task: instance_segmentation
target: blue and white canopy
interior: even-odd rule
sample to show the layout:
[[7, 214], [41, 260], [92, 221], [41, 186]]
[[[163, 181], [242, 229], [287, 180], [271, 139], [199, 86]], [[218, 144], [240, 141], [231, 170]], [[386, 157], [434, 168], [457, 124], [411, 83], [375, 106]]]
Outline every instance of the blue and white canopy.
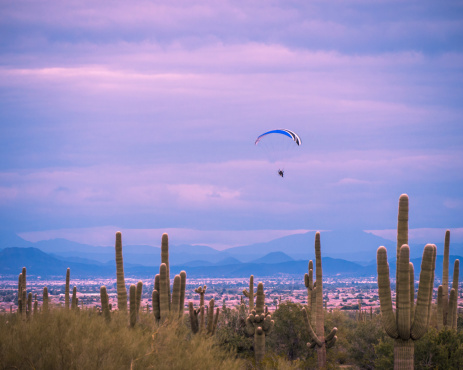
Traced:
[[279, 134], [288, 136], [290, 138], [299, 146], [301, 145], [301, 140], [299, 136], [294, 132], [290, 130], [284, 129], [275, 129], [277, 130], [272, 130], [264, 133], [259, 136], [258, 137], [255, 142], [256, 146], [262, 138], [267, 135], [274, 134]]

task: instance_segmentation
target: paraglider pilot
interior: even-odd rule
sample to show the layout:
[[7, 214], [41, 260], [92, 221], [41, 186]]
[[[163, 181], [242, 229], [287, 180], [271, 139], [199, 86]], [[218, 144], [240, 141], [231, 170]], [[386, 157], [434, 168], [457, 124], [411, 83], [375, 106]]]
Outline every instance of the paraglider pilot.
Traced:
[[279, 169], [278, 172], [278, 173], [283, 179], [284, 175], [284, 170]]

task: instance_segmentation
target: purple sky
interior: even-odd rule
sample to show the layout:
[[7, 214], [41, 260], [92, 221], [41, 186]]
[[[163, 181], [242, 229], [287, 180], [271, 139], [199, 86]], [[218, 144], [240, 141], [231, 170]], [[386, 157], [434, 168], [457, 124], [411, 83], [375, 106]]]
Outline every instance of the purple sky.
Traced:
[[[93, 243], [114, 239], [115, 230], [124, 230], [136, 240], [158, 245], [162, 230], [169, 230], [172, 241], [213, 245], [222, 248], [308, 230], [390, 230], [396, 227], [398, 197], [404, 192], [410, 195], [410, 225], [422, 238], [450, 227], [463, 242], [463, 6], [461, 2], [399, 1], [163, 1], [18, 1], [1, 1], [0, 7], [0, 229], [14, 231], [34, 241], [58, 236]], [[295, 130], [304, 143], [288, 162], [270, 163], [253, 142], [261, 132], [281, 127]], [[286, 168], [284, 180], [275, 173], [279, 166]]]

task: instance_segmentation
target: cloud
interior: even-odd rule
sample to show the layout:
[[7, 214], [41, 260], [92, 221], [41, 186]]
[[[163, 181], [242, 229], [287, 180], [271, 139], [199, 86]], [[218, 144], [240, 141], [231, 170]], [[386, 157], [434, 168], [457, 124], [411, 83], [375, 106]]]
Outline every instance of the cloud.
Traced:
[[[336, 2], [337, 13], [323, 2], [298, 3], [276, 2], [144, 2], [74, 2], [57, 4], [48, 0], [38, 3], [21, 1], [1, 3], [0, 29], [5, 36], [0, 53], [0, 135], [3, 140], [0, 149], [0, 198], [2, 221], [20, 231], [119, 224], [128, 228], [149, 228], [225, 229], [290, 229], [350, 227], [384, 229], [395, 219], [397, 197], [405, 191], [413, 198], [416, 227], [439, 227], [461, 218], [462, 149], [461, 111], [463, 50], [460, 43], [462, 28], [457, 4], [439, 5], [380, 1], [373, 6], [365, 1]], [[252, 142], [260, 132], [283, 126], [297, 131], [304, 141], [300, 151], [290, 162], [270, 163], [256, 152]], [[286, 170], [284, 181], [274, 174], [279, 165]]]

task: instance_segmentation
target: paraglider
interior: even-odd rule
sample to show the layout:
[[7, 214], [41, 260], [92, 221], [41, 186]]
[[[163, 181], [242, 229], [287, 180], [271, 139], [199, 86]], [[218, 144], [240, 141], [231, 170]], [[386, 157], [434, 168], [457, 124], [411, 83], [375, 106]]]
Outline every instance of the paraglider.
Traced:
[[[293, 150], [301, 145], [301, 140], [298, 134], [293, 131], [286, 129], [275, 129], [277, 130], [272, 130], [259, 135], [255, 141], [255, 145], [262, 148], [265, 153], [270, 160], [270, 162], [280, 162], [280, 164], [288, 158]], [[277, 174], [284, 179], [284, 168], [279, 167]]]

